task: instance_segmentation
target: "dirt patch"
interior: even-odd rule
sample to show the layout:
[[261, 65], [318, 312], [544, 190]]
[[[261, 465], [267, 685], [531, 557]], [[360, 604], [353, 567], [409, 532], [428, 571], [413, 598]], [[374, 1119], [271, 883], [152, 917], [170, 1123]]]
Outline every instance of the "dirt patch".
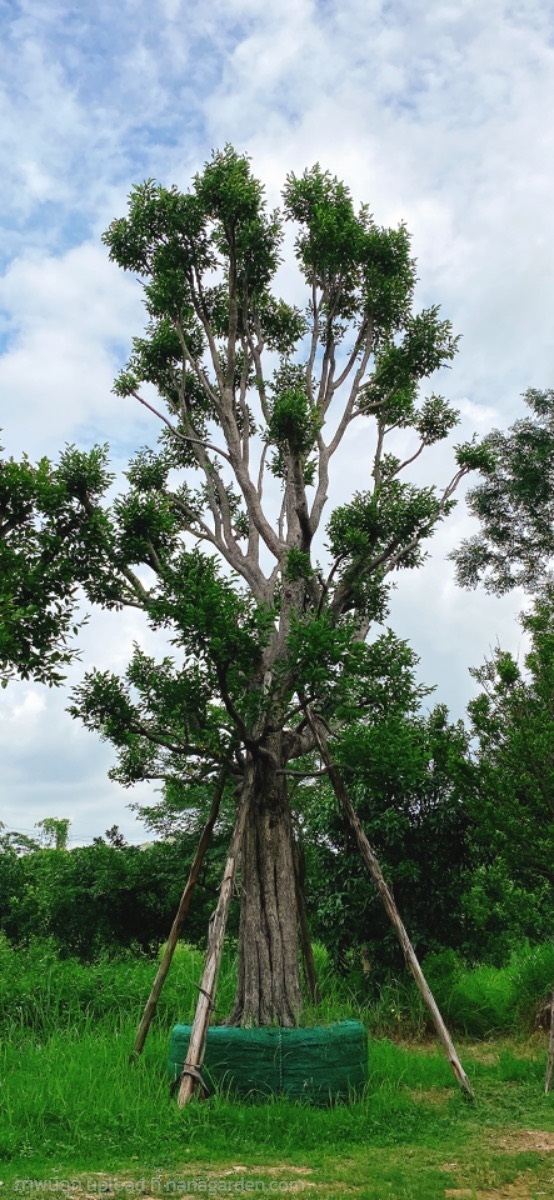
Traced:
[[281, 1165], [268, 1166], [264, 1165], [251, 1165], [250, 1167], [241, 1165], [235, 1165], [225, 1170], [209, 1170], [205, 1173], [210, 1177], [219, 1176], [227, 1176], [235, 1174], [265, 1174], [271, 1176], [286, 1175], [301, 1176], [313, 1174], [313, 1168], [295, 1166]]
[[554, 1153], [554, 1132], [537, 1130], [515, 1130], [510, 1133], [495, 1140], [495, 1145], [499, 1148], [510, 1152], [535, 1151], [542, 1154]]
[[414, 1089], [410, 1091], [410, 1095], [413, 1101], [428, 1104], [437, 1107], [447, 1105], [453, 1095], [452, 1091], [444, 1088], [434, 1088], [432, 1089]]
[[[451, 1198], [451, 1200], [470, 1200], [474, 1198], [478, 1200], [531, 1200], [530, 1182], [521, 1176], [510, 1184], [503, 1185], [495, 1189], [475, 1190], [468, 1188], [450, 1188], [445, 1190], [445, 1198]], [[536, 1189], [532, 1195], [537, 1195]]]
[[[523, 1177], [519, 1177], [510, 1184], [503, 1185], [496, 1189], [489, 1190], [477, 1191], [478, 1200], [531, 1200], [531, 1182]], [[533, 1194], [536, 1194], [536, 1190], [533, 1186]]]

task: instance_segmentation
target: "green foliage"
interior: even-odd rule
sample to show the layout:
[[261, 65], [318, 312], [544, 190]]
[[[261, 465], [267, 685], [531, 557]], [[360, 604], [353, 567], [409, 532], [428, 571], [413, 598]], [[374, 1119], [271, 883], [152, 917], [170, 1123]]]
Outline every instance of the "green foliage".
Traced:
[[[90, 961], [100, 952], [135, 946], [146, 952], [165, 938], [171, 926], [197, 844], [199, 819], [188, 811], [188, 828], [172, 841], [153, 843], [143, 850], [135, 846], [116, 847], [104, 844], [100, 838], [94, 846], [74, 849], [64, 855], [53, 849], [45, 849], [19, 857], [11, 850], [0, 853], [0, 928], [14, 943], [24, 944], [37, 935], [54, 940], [60, 951]], [[188, 939], [203, 944], [209, 917], [215, 905], [228, 836], [227, 824], [222, 820], [205, 861], [187, 926]], [[230, 929], [235, 930], [236, 918], [233, 914]]]
[[75, 504], [77, 489], [81, 486], [81, 499], [95, 495], [100, 479], [104, 482], [101, 451], [93, 451], [82, 459], [83, 473], [78, 480], [68, 469], [69, 450], [55, 469], [45, 458], [34, 466], [26, 457], [20, 462], [0, 457], [0, 677], [4, 687], [9, 677], [34, 678], [51, 686], [64, 680], [63, 669], [77, 654], [70, 641], [78, 632], [75, 615], [75, 566], [85, 547], [90, 550], [91, 540], [87, 519]]
[[477, 446], [462, 449], [464, 453], [460, 463], [481, 471], [484, 479], [470, 490], [467, 497], [470, 511], [481, 522], [481, 531], [463, 543], [453, 556], [456, 561], [459, 581], [466, 586], [473, 587], [481, 580], [488, 591], [503, 594], [518, 585], [535, 592], [549, 577], [551, 560], [554, 553], [554, 494], [552, 466], [554, 450], [554, 390], [528, 389], [524, 396], [531, 415], [515, 422], [507, 431], [494, 430]]
[[[446, 711], [439, 706], [427, 718], [418, 713], [419, 695], [409, 671], [403, 681], [391, 679], [390, 693], [375, 708], [373, 721], [352, 721], [338, 740], [334, 752], [368, 838], [375, 849], [418, 954], [447, 945], [461, 946], [465, 937], [464, 893], [473, 865], [468, 830], [468, 797], [474, 784], [467, 760], [467, 739], [462, 725], [450, 725]], [[327, 941], [335, 963], [347, 963], [349, 950], [362, 944], [377, 978], [385, 965], [400, 967], [403, 958], [380, 902], [372, 887], [352, 835], [337, 812], [335, 800], [326, 783], [302, 789], [303, 836], [312, 888], [309, 901], [314, 931], [325, 940], [325, 929], [333, 929], [332, 940]], [[405, 695], [411, 682], [412, 695]]]
[[356, 493], [352, 501], [335, 509], [328, 526], [329, 546], [337, 562], [341, 564], [337, 577], [348, 599], [345, 605], [373, 619], [382, 615], [383, 603], [382, 592], [378, 585], [382, 582], [384, 565], [391, 571], [396, 563], [411, 567], [419, 566], [425, 558], [421, 543], [432, 535], [436, 526], [451, 510], [452, 502], [445, 504], [438, 497], [433, 488], [421, 488], [393, 479], [386, 479], [372, 492]]
[[472, 672], [482, 690], [469, 706], [473, 735], [476, 740], [475, 757], [480, 783], [471, 814], [475, 825], [475, 840], [482, 867], [475, 880], [470, 898], [470, 913], [482, 929], [496, 923], [500, 939], [504, 939], [503, 929], [518, 929], [520, 936], [546, 933], [554, 879], [553, 863], [554, 795], [552, 791], [554, 663], [554, 603], [550, 587], [520, 619], [532, 642], [523, 671], [510, 655], [499, 648], [484, 666]]
[[554, 944], [550, 941], [533, 947], [524, 942], [513, 950], [503, 964], [495, 967], [481, 964], [468, 969], [451, 949], [427, 957], [424, 964], [426, 976], [442, 1011], [453, 1027], [468, 1035], [481, 1038], [518, 1029], [533, 1032], [540, 1023], [544, 1023], [546, 1006], [554, 983]]
[[332, 325], [340, 340], [344, 331], [342, 323], [361, 311], [373, 320], [377, 341], [388, 331], [399, 329], [409, 313], [415, 280], [415, 264], [410, 255], [409, 235], [402, 224], [397, 231], [378, 228], [365, 205], [356, 215], [349, 188], [316, 165], [300, 177], [290, 174], [283, 192], [285, 216], [301, 226], [296, 241], [297, 255], [307, 283], [321, 287], [326, 296], [324, 310], [326, 322], [322, 330], [322, 338]]

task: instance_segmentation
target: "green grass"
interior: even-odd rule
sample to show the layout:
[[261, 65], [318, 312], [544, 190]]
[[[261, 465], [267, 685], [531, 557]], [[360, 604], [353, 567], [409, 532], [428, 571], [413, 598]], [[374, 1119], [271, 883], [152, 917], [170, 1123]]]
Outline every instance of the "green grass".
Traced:
[[361, 1101], [324, 1110], [276, 1101], [263, 1104], [238, 1103], [223, 1095], [180, 1111], [169, 1093], [166, 1075], [167, 1031], [159, 1028], [149, 1038], [143, 1059], [131, 1069], [126, 1061], [134, 1030], [131, 1021], [112, 1032], [84, 1023], [80, 1028], [3, 1044], [0, 1056], [2, 1123], [0, 1138], [0, 1173], [5, 1197], [20, 1193], [17, 1180], [55, 1180], [106, 1174], [122, 1185], [138, 1179], [155, 1177], [228, 1180], [227, 1170], [243, 1166], [249, 1178], [271, 1179], [267, 1169], [280, 1169], [283, 1180], [293, 1178], [292, 1168], [305, 1167], [319, 1190], [337, 1186], [337, 1196], [348, 1186], [364, 1197], [432, 1200], [451, 1187], [482, 1178], [514, 1179], [523, 1169], [540, 1179], [545, 1167], [544, 1156], [520, 1145], [512, 1155], [498, 1149], [498, 1131], [554, 1130], [554, 1100], [543, 1096], [544, 1047], [522, 1043], [487, 1047], [487, 1061], [480, 1061], [481, 1048], [466, 1048], [464, 1059], [476, 1087], [477, 1101], [470, 1106], [458, 1092], [447, 1063], [435, 1048], [398, 1045], [384, 1039], [370, 1044], [370, 1083]]
[[[365, 1096], [357, 1103], [324, 1110], [275, 1100], [268, 1104], [240, 1104], [222, 1095], [180, 1111], [169, 1095], [166, 1071], [167, 1031], [152, 1032], [143, 1059], [131, 1069], [126, 1060], [134, 1029], [131, 1022], [112, 1033], [89, 1026], [54, 1034], [44, 1041], [31, 1038], [3, 1045], [0, 1054], [1, 1105], [0, 1170], [4, 1196], [20, 1194], [19, 1180], [54, 1181], [103, 1173], [121, 1183], [164, 1175], [170, 1178], [228, 1178], [223, 1172], [244, 1165], [249, 1177], [271, 1180], [266, 1168], [282, 1169], [280, 1178], [287, 1181], [287, 1168], [306, 1168], [322, 1195], [334, 1184], [353, 1188], [358, 1196], [429, 1199], [445, 1195], [445, 1189], [491, 1175], [505, 1181], [525, 1170], [540, 1179], [544, 1164], [542, 1155], [519, 1147], [513, 1154], [495, 1150], [498, 1132], [531, 1129], [554, 1130], [554, 1101], [542, 1095], [543, 1049], [516, 1044], [487, 1049], [491, 1061], [480, 1062], [477, 1050], [466, 1049], [464, 1058], [477, 1090], [476, 1105], [470, 1105], [459, 1095], [448, 1065], [435, 1048], [396, 1045], [386, 1039], [371, 1043], [371, 1078]], [[444, 1167], [454, 1159], [456, 1170]]]
[[[51, 946], [36, 945], [18, 954], [4, 944], [0, 949], [0, 1197], [38, 1194], [39, 1181], [55, 1195], [98, 1195], [102, 1187], [109, 1197], [224, 1194], [253, 1191], [255, 1183], [280, 1192], [333, 1199], [348, 1193], [363, 1200], [441, 1200], [451, 1188], [502, 1196], [501, 1189], [513, 1184], [515, 1200], [554, 1195], [554, 1099], [543, 1095], [546, 1037], [538, 1034], [458, 1046], [477, 1095], [473, 1106], [462, 1098], [443, 1054], [429, 1038], [419, 1043], [399, 1041], [399, 1034], [416, 1033], [424, 1026], [406, 983], [391, 984], [364, 1005], [349, 982], [333, 977], [322, 950], [318, 952], [323, 998], [321, 1007], [308, 1015], [313, 1022], [363, 1016], [370, 1028], [370, 1080], [364, 1096], [354, 1103], [320, 1110], [275, 1099], [269, 1103], [239, 1103], [224, 1093], [180, 1111], [169, 1093], [166, 1071], [169, 1031], [176, 1020], [191, 1018], [202, 961], [199, 952], [180, 948], [142, 1059], [131, 1068], [128, 1062], [137, 1022], [152, 979], [153, 964], [145, 959], [104, 960], [92, 966], [58, 960]], [[526, 985], [534, 1004], [548, 964], [522, 956], [508, 966], [513, 979], [519, 969], [519, 1003], [524, 992], [523, 969], [536, 980]], [[234, 963], [231, 953], [224, 962], [217, 999], [223, 1013], [230, 1008], [234, 985]], [[495, 974], [458, 973], [458, 982], [479, 980], [492, 996]], [[553, 1138], [551, 1156], [543, 1141], [549, 1132]], [[70, 1178], [78, 1184], [71, 1192], [62, 1182]], [[528, 1131], [543, 1131], [539, 1141]]]

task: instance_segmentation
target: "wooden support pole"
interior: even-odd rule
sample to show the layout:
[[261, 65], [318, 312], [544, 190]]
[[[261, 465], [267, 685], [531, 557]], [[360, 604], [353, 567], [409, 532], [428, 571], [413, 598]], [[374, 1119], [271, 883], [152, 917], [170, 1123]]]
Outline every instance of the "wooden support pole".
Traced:
[[153, 1019], [156, 1012], [160, 995], [171, 964], [175, 949], [181, 933], [204, 858], [219, 811], [227, 776], [226, 770], [220, 777], [212, 803], [208, 819], [205, 825], [171, 929], [158, 970], [139, 1025], [129, 1061], [134, 1062], [141, 1054]]
[[312, 1004], [317, 1005], [319, 1001], [319, 992], [312, 945], [305, 906], [303, 873], [301, 867], [301, 856], [299, 848], [295, 841], [293, 848], [295, 879], [295, 888], [303, 963], [305, 980]]
[[401, 945], [407, 965], [413, 976], [419, 991], [427, 1007], [437, 1034], [460, 1088], [469, 1099], [474, 1099], [473, 1090], [459, 1059], [458, 1055], [442, 1016], [426, 980], [389, 888], [385, 880], [375, 853], [371, 846], [356, 814], [337, 767], [331, 758], [326, 739], [318, 726], [311, 709], [307, 705], [306, 714], [317, 745], [339, 803], [355, 835], [361, 855], [368, 869]]
[[550, 1020], [549, 1039], [547, 1063], [545, 1082], [545, 1094], [549, 1094], [551, 1090], [554, 1067], [554, 993], [552, 991], [550, 1007]]
[[178, 1096], [179, 1107], [186, 1105], [194, 1093], [197, 1083], [201, 1081], [201, 1068], [203, 1063], [210, 1012], [214, 1005], [217, 981], [230, 902], [232, 897], [237, 861], [243, 838], [253, 784], [253, 765], [250, 759], [246, 768], [241, 799], [224, 872], [217, 906], [210, 925], [208, 944], [199, 998], [197, 1003], [186, 1060], [183, 1069]]

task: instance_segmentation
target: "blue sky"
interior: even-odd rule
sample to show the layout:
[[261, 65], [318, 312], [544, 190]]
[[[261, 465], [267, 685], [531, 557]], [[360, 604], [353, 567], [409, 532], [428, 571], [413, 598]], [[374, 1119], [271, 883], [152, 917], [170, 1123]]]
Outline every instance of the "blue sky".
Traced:
[[[457, 361], [437, 386], [463, 411], [462, 436], [509, 424], [520, 412], [523, 389], [554, 385], [554, 241], [553, 168], [554, 54], [552, 11], [538, 0], [381, 3], [376, 0], [230, 0], [201, 5], [184, 0], [124, 0], [86, 5], [57, 0], [0, 1], [0, 224], [0, 424], [8, 454], [55, 455], [65, 442], [110, 441], [119, 468], [134, 449], [157, 436], [153, 418], [111, 395], [112, 380], [131, 338], [143, 325], [139, 289], [109, 263], [99, 235], [123, 210], [131, 185], [149, 176], [185, 187], [214, 147], [229, 141], [249, 152], [274, 204], [286, 174], [318, 161], [346, 180], [357, 199], [368, 201], [379, 223], [408, 222], [419, 267], [418, 304], [439, 303], [463, 339]], [[117, 821], [135, 839], [143, 835], [126, 806], [131, 797], [105, 778], [112, 752], [66, 716], [66, 695], [19, 683], [0, 696], [0, 751], [4, 768], [0, 816], [11, 828], [29, 828], [45, 816], [71, 816], [74, 837], [85, 841]], [[472, 529], [462, 503], [434, 543], [432, 558], [421, 572], [400, 583], [393, 605], [393, 624], [421, 656], [421, 675], [458, 716], [473, 692], [467, 666], [478, 664], [497, 640], [516, 651], [521, 641], [515, 617], [523, 597], [493, 598], [456, 589], [446, 555]], [[136, 615], [94, 617], [83, 641], [83, 665], [123, 666], [133, 636], [156, 648]], [[352, 480], [361, 487], [369, 469], [354, 438], [347, 444], [335, 482], [337, 497]], [[280, 278], [289, 295], [302, 300], [298, 281], [288, 260]], [[437, 480], [449, 472], [448, 450], [439, 449], [429, 469]]]

